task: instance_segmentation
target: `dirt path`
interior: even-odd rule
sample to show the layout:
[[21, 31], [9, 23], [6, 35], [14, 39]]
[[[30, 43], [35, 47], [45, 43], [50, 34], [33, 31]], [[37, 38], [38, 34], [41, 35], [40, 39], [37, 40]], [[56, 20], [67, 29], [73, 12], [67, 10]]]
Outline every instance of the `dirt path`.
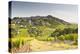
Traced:
[[75, 45], [64, 44], [63, 42], [58, 43], [56, 42], [53, 43], [45, 41], [39, 41], [35, 39], [34, 40], [30, 42], [31, 47], [32, 51], [48, 51], [52, 50], [50, 51], [55, 50], [61, 50], [74, 49], [78, 47]]
[[78, 47], [75, 45], [64, 44], [63, 42], [57, 43], [55, 42], [53, 43], [45, 41], [39, 41], [35, 39], [32, 40], [32, 42], [31, 40], [29, 45], [28, 43], [24, 45], [19, 48], [17, 48], [13, 49], [13, 52], [26, 52], [39, 51], [46, 51], [59, 50], [63, 50], [74, 49]]

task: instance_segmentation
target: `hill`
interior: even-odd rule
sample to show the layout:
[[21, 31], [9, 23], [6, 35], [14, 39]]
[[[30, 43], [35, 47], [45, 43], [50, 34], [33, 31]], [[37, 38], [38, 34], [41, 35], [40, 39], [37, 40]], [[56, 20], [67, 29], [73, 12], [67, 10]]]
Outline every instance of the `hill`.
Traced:
[[59, 25], [70, 25], [70, 23], [56, 17], [54, 17], [50, 15], [46, 16], [38, 16], [26, 17], [14, 17], [11, 21], [12, 24], [18, 24], [23, 26], [24, 28], [26, 24], [26, 26], [29, 27], [27, 25], [36, 26], [42, 26], [53, 27], [54, 28], [58, 26]]

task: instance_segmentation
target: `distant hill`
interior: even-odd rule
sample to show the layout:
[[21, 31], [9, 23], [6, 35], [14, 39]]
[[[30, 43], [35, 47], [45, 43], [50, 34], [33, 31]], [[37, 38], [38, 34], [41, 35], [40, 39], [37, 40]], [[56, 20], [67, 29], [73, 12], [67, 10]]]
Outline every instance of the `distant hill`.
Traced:
[[15, 18], [11, 19], [11, 23], [18, 24], [25, 26], [25, 25], [38, 26], [42, 26], [55, 27], [59, 25], [70, 25], [70, 23], [56, 17], [54, 17], [50, 15], [46, 16], [38, 16], [26, 17], [13, 17]]

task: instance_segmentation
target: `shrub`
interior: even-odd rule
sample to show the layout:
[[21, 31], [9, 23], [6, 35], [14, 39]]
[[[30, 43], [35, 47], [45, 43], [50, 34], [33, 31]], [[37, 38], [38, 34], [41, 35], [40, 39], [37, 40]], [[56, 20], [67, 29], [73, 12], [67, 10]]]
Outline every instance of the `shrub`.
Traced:
[[53, 41], [54, 39], [54, 37], [50, 37], [49, 36], [48, 41]]
[[77, 40], [72, 44], [74, 45], [78, 45], [78, 41]]
[[11, 43], [13, 49], [15, 47], [19, 48], [20, 44], [20, 40], [16, 40], [16, 41]]
[[31, 37], [40, 36], [41, 36], [42, 33], [43, 32], [35, 27], [31, 28], [28, 30], [28, 34], [29, 33]]
[[65, 37], [62, 35], [57, 38], [60, 40], [65, 40]]
[[51, 37], [64, 35], [68, 34], [77, 33], [78, 33], [78, 28], [64, 28], [63, 30], [59, 29], [56, 29], [52, 34], [51, 32]]
[[71, 38], [69, 34], [67, 35], [63, 35], [65, 36], [65, 40], [71, 40]]

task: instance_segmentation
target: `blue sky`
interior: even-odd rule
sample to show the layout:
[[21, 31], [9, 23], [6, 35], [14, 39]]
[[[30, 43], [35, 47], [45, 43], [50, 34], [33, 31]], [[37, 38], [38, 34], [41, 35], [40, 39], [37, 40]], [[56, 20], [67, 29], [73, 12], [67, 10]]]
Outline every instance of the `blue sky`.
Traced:
[[39, 3], [25, 2], [21, 2], [16, 1], [12, 2], [12, 18], [15, 17], [27, 17], [40, 15], [38, 16], [44, 16], [51, 15], [59, 18], [64, 20], [68, 22], [74, 23], [78, 23], [78, 15], [77, 17], [78, 13], [77, 15], [78, 11], [78, 6], [77, 5], [63, 4], [56, 4], [52, 3], [54, 4], [44, 3]]

